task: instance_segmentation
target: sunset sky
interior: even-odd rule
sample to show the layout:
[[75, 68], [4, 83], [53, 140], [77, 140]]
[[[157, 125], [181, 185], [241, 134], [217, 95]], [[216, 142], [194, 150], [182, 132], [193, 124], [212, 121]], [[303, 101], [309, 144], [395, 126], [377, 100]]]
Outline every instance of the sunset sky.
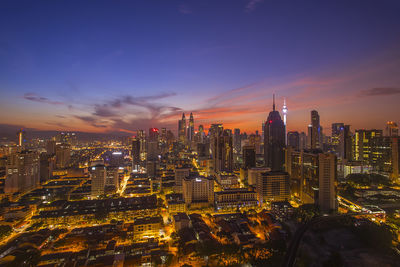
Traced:
[[310, 119], [310, 111], [315, 108], [320, 114], [322, 126], [328, 130], [332, 122], [342, 122], [352, 125], [352, 129], [365, 128], [383, 128], [387, 120], [400, 122], [400, 1], [373, 0], [315, 1], [227, 0], [65, 1], [14, 1], [0, 1], [0, 124], [48, 130], [76, 130], [92, 132], [130, 132], [151, 127], [166, 127], [176, 132], [179, 118], [185, 113], [194, 112], [196, 130], [200, 123], [208, 129], [209, 123], [223, 123], [226, 128], [238, 128], [249, 133], [258, 130], [272, 108], [272, 93], [277, 95], [277, 107], [281, 110], [284, 97], [288, 106], [288, 130], [305, 131]]

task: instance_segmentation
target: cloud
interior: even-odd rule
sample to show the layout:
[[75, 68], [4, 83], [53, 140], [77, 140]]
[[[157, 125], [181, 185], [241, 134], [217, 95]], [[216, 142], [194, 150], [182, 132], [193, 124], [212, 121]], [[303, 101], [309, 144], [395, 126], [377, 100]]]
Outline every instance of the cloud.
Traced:
[[164, 92], [162, 93], [148, 96], [136, 97], [128, 95], [114, 99], [100, 106], [96, 106], [98, 110], [93, 114], [98, 116], [107, 117], [114, 116], [112, 109], [120, 109], [126, 106], [136, 106], [145, 108], [149, 111], [152, 118], [158, 117], [164, 112], [180, 110], [180, 108], [175, 107], [162, 104], [154, 103], [153, 101], [162, 99], [176, 95], [176, 93], [170, 92]]
[[45, 103], [55, 105], [62, 105], [65, 103], [57, 101], [53, 101], [45, 97], [40, 96], [34, 93], [25, 93], [23, 97], [25, 99], [35, 102]]
[[262, 0], [249, 0], [246, 6], [245, 7], [245, 11], [249, 13], [255, 10], [256, 6], [260, 3], [264, 1]]
[[114, 112], [113, 112], [109, 106], [110, 105], [105, 104], [101, 105], [97, 104], [95, 106], [95, 110], [93, 114], [93, 115], [101, 117], [112, 117], [118, 115]]
[[91, 116], [76, 116], [78, 115], [74, 116], [76, 118], [81, 120], [85, 122], [95, 122], [96, 120], [96, 118]]
[[384, 96], [391, 95], [400, 94], [400, 88], [382, 87], [380, 88], [375, 88], [363, 90], [360, 91], [360, 95], [363, 96]]

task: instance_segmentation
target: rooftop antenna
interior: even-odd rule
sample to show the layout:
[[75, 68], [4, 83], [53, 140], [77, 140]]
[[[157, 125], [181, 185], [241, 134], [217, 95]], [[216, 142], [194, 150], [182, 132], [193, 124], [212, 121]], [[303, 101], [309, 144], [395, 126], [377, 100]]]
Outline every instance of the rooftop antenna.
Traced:
[[275, 111], [275, 94], [273, 94], [273, 111]]

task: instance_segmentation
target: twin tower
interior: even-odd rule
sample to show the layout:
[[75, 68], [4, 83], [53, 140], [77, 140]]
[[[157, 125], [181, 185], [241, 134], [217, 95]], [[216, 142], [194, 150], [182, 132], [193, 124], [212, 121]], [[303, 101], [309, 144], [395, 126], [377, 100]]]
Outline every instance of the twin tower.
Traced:
[[191, 142], [192, 140], [193, 142], [194, 134], [194, 122], [193, 113], [190, 113], [189, 123], [190, 124], [186, 125], [186, 120], [185, 115], [183, 112], [182, 119], [178, 121], [178, 137], [181, 142], [184, 143], [187, 141]]

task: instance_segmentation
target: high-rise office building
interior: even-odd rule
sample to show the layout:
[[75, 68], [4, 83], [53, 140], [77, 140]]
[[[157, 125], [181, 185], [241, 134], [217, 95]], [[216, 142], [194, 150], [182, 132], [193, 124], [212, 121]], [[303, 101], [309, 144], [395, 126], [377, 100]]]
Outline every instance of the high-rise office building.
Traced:
[[145, 161], [146, 159], [147, 149], [146, 134], [144, 130], [138, 130], [137, 133], [137, 138], [139, 139], [140, 143], [140, 159], [141, 161]]
[[149, 128], [149, 132], [148, 139], [150, 141], [158, 142], [159, 141], [160, 133], [158, 128]]
[[135, 136], [134, 138], [133, 136], [132, 143], [131, 155], [132, 159], [132, 169], [135, 170], [139, 170], [141, 160], [140, 155], [140, 139]]
[[300, 146], [300, 136], [298, 132], [296, 131], [292, 131], [287, 133], [287, 145], [292, 147], [297, 150], [299, 150]]
[[350, 129], [350, 125], [344, 125], [342, 130], [340, 132], [338, 153], [340, 158], [348, 160], [352, 160], [353, 158], [352, 149], [353, 151], [353, 144], [352, 135]]
[[160, 153], [159, 148], [159, 130], [156, 128], [150, 128], [149, 131], [149, 136], [147, 144], [147, 156], [146, 160], [149, 161], [157, 161]]
[[254, 145], [247, 145], [242, 148], [243, 152], [243, 168], [247, 170], [248, 169], [256, 167], [256, 150]]
[[256, 190], [258, 198], [260, 205], [268, 201], [269, 202], [282, 201], [286, 201], [290, 199], [290, 192], [289, 177], [288, 173], [280, 171], [272, 171], [263, 173], [256, 178], [258, 178], [256, 184]]
[[264, 154], [265, 166], [270, 168], [274, 171], [279, 171], [283, 170], [284, 160], [285, 136], [285, 129], [284, 124], [281, 118], [279, 112], [275, 108], [275, 99], [273, 96], [273, 110], [270, 112], [264, 127]]
[[[332, 207], [333, 200], [332, 199], [332, 194], [335, 194], [333, 198], [336, 200], [337, 183], [337, 164], [336, 155], [329, 153], [320, 153], [314, 150], [310, 151], [296, 151], [289, 147], [288, 147], [286, 155], [286, 170], [290, 176], [290, 182], [291, 194], [305, 204], [317, 204], [324, 202], [322, 205], [326, 212], [325, 206]], [[320, 195], [322, 191], [322, 196]]]
[[235, 154], [239, 154], [241, 151], [241, 142], [240, 129], [236, 128], [235, 130], [234, 128], [233, 145], [233, 149], [235, 150], [233, 150]]
[[118, 169], [120, 169], [116, 166], [107, 166], [106, 169], [106, 175], [105, 186], [108, 187], [112, 187], [114, 192], [119, 189], [119, 178]]
[[56, 158], [56, 166], [58, 169], [62, 169], [68, 167], [70, 162], [71, 152], [71, 144], [61, 143], [56, 145], [56, 152], [55, 150]]
[[320, 127], [320, 118], [318, 113], [316, 110], [312, 110], [311, 113], [311, 149], [315, 149], [320, 148], [322, 147], [320, 141], [321, 128]]
[[318, 200], [318, 204], [321, 212], [329, 212], [337, 210], [337, 172], [336, 155], [329, 153], [320, 153], [318, 156], [318, 169], [319, 181]]
[[303, 132], [302, 131], [299, 135], [299, 150], [302, 150], [307, 148], [307, 135]]
[[344, 123], [332, 123], [332, 137], [335, 136], [339, 136], [344, 127]]
[[178, 121], [178, 137], [180, 142], [182, 143], [186, 143], [186, 120], [184, 112], [182, 115], [182, 119]]
[[269, 168], [250, 168], [252, 169], [248, 169], [247, 174], [248, 180], [248, 184], [251, 185], [256, 185], [258, 177], [263, 173], [271, 171], [271, 169]]
[[218, 137], [213, 139], [215, 143], [214, 145], [216, 149], [215, 158], [213, 154], [214, 164], [214, 169], [215, 173], [218, 173], [222, 171], [226, 171], [229, 172], [233, 170], [233, 146], [232, 135], [230, 131], [226, 130], [224, 130]]
[[204, 127], [203, 125], [199, 125], [198, 129], [199, 141], [200, 143], [204, 143], [205, 141], [205, 136]]
[[340, 146], [340, 140], [342, 133], [344, 130], [344, 123], [332, 123], [332, 131], [330, 143], [331, 143], [332, 149], [338, 157], [343, 158], [341, 155]]
[[261, 137], [258, 133], [258, 131], [256, 131], [256, 134], [250, 134], [248, 137], [248, 144], [254, 146], [256, 151], [256, 154], [261, 154], [261, 143], [262, 145]]
[[393, 137], [391, 136], [398, 136], [399, 129], [397, 123], [392, 121], [388, 121], [386, 125], [386, 129], [385, 134], [387, 136]]
[[52, 173], [55, 168], [56, 164], [56, 159], [55, 154], [40, 153], [40, 182], [43, 183], [50, 179], [52, 177]]
[[187, 134], [187, 138], [189, 142], [193, 141], [194, 137], [194, 120], [193, 115], [194, 114], [190, 113], [189, 124], [188, 123]]
[[57, 144], [55, 140], [51, 139], [52, 140], [48, 140], [46, 144], [46, 148], [47, 154], [55, 154], [56, 152], [56, 146]]
[[167, 139], [167, 129], [165, 128], [161, 128], [160, 142], [165, 143], [166, 143]]
[[184, 166], [182, 167], [176, 167], [174, 172], [175, 174], [175, 191], [178, 192], [182, 192], [182, 181], [190, 175], [190, 167], [188, 166]]
[[125, 162], [124, 153], [123, 151], [115, 151], [113, 152], [112, 152], [107, 161], [108, 165], [113, 166], [120, 167], [124, 166], [124, 160]]
[[15, 152], [7, 156], [6, 169], [6, 174], [4, 190], [5, 194], [11, 194], [17, 192], [25, 192], [38, 186], [40, 181], [40, 161], [39, 154], [36, 152], [24, 150], [20, 152]]
[[312, 125], [308, 125], [307, 132], [306, 148], [309, 149], [311, 149], [311, 145], [312, 129]]
[[106, 183], [107, 173], [106, 166], [102, 165], [97, 165], [91, 168], [91, 196], [93, 197], [97, 197], [104, 194], [104, 191]]
[[355, 131], [354, 142], [354, 160], [359, 161], [366, 163], [371, 163], [372, 159], [372, 139], [383, 136], [382, 130], [375, 130], [377, 129], [367, 130], [361, 129]]
[[393, 182], [398, 183], [400, 182], [400, 170], [399, 172], [400, 164], [400, 137], [392, 137], [391, 152], [392, 150], [392, 170], [391, 177]]

